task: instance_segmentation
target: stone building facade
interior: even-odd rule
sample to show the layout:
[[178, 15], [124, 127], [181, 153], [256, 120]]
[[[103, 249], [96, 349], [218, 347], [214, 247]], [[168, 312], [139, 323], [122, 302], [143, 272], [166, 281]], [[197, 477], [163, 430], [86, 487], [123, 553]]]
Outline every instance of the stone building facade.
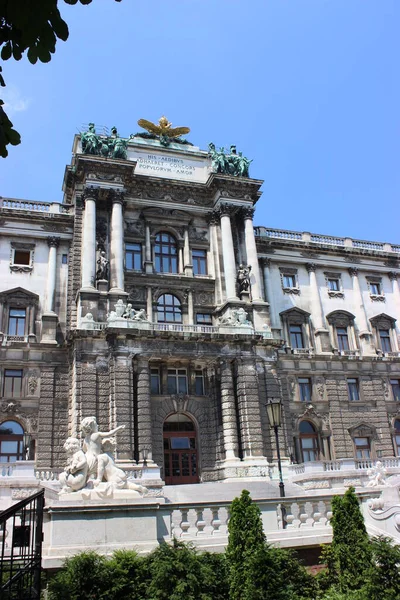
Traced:
[[118, 435], [118, 462], [127, 469], [144, 464], [169, 485], [250, 477], [267, 477], [276, 461], [276, 448], [266, 415], [266, 399], [280, 397], [284, 407], [279, 441], [284, 464], [398, 456], [400, 449], [400, 368], [397, 320], [400, 315], [400, 246], [253, 226], [253, 217], [262, 182], [245, 176], [217, 172], [208, 152], [176, 141], [165, 147], [156, 139], [134, 137], [128, 141], [123, 159], [83, 153], [80, 136], [75, 137], [71, 164], [65, 169], [63, 204], [7, 199], [0, 200], [0, 357], [0, 459], [5, 463], [23, 457], [22, 430], [32, 434], [28, 454], [39, 470], [56, 470], [64, 464], [63, 440], [69, 435], [79, 435], [79, 424], [84, 416], [96, 415], [101, 430], [126, 425]]

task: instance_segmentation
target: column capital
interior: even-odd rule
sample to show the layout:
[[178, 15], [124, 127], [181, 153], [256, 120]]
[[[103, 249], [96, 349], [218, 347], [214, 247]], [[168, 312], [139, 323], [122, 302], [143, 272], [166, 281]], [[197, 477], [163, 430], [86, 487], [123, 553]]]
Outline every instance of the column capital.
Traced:
[[350, 267], [348, 270], [349, 274], [353, 277], [359, 276], [358, 275], [358, 271], [360, 270], [356, 267]]
[[220, 217], [227, 216], [231, 217], [236, 212], [237, 208], [236, 206], [228, 203], [221, 203], [219, 206], [219, 211]]
[[261, 257], [258, 259], [263, 268], [267, 267], [269, 268], [271, 264], [271, 258], [267, 257]]
[[220, 220], [220, 215], [218, 211], [214, 210], [208, 213], [207, 212], [206, 218], [209, 224], [212, 225], [218, 225], [218, 224]]
[[309, 273], [311, 272], [315, 272], [317, 267], [315, 263], [306, 263], [306, 268]]
[[400, 275], [400, 274], [394, 271], [390, 271], [392, 272], [388, 272], [388, 276], [391, 281], [393, 281], [397, 280]]
[[84, 206], [87, 200], [91, 200], [95, 202], [99, 199], [99, 192], [100, 192], [99, 188], [95, 188], [85, 187], [81, 196], [81, 200]]
[[47, 237], [47, 243], [49, 247], [53, 247], [57, 248], [59, 245], [60, 241], [60, 237], [56, 236], [51, 236]]
[[112, 202], [114, 204], [118, 203], [122, 205], [124, 204], [124, 199], [125, 195], [123, 191], [117, 190], [110, 190], [109, 193], [109, 198]]
[[240, 211], [240, 212], [244, 219], [254, 220], [253, 219], [255, 211], [255, 208], [251, 207], [242, 207]]

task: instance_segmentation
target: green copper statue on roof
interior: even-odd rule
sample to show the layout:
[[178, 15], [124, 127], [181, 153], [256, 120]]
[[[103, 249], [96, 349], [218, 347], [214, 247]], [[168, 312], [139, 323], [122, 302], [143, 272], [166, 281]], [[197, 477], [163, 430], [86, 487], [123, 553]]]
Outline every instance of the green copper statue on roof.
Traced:
[[82, 153], [87, 154], [101, 156], [108, 158], [127, 159], [127, 150], [128, 140], [121, 138], [118, 134], [117, 128], [114, 125], [111, 129], [111, 136], [104, 136], [96, 134], [95, 125], [94, 123], [90, 123], [87, 131], [81, 134]]
[[249, 166], [252, 161], [242, 155], [242, 152], [237, 153], [236, 146], [231, 144], [229, 154], [225, 154], [225, 150], [222, 146], [218, 152], [216, 149], [215, 144], [211, 142], [208, 146], [208, 150], [212, 161], [212, 168], [214, 172], [224, 174], [242, 177], [249, 177]]

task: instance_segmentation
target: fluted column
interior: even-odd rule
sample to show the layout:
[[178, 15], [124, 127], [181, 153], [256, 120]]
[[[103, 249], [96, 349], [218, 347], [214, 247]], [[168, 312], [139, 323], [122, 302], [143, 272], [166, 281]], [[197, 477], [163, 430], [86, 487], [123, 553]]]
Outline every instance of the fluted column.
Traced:
[[239, 456], [239, 448], [237, 422], [237, 415], [234, 391], [234, 385], [231, 362], [227, 361], [221, 361], [221, 406], [223, 429], [225, 456], [225, 460], [237, 460]]
[[143, 461], [145, 457], [146, 450], [147, 462], [152, 462], [152, 439], [151, 416], [150, 382], [149, 361], [145, 358], [139, 358], [137, 362], [137, 419], [138, 441], [139, 461]]
[[232, 232], [230, 216], [233, 208], [230, 205], [222, 204], [220, 208], [221, 230], [223, 258], [226, 294], [227, 300], [237, 300], [236, 291], [236, 267], [234, 250]]
[[246, 245], [247, 262], [251, 267], [250, 279], [251, 285], [251, 297], [253, 301], [262, 300], [261, 287], [261, 281], [259, 265], [253, 224], [254, 208], [246, 208], [241, 211], [244, 217], [245, 247]]
[[96, 255], [96, 191], [87, 190], [84, 195], [85, 205], [83, 239], [82, 266], [82, 288], [86, 289], [95, 287]]
[[55, 236], [51, 236], [47, 238], [47, 242], [49, 247], [48, 265], [47, 274], [46, 289], [45, 300], [45, 313], [54, 313], [55, 304], [56, 274], [56, 269], [57, 249], [59, 245], [60, 238]]
[[311, 295], [311, 311], [316, 331], [323, 329], [325, 331], [325, 327], [323, 311], [321, 299], [317, 282], [316, 275], [316, 265], [313, 263], [307, 263], [306, 268], [309, 274], [309, 278]]
[[110, 291], [124, 291], [124, 233], [123, 210], [123, 192], [112, 192], [112, 204], [110, 240]]
[[358, 277], [358, 269], [351, 266], [348, 270], [352, 278], [353, 289], [354, 299], [354, 305], [357, 310], [356, 317], [359, 321], [359, 333], [362, 337], [364, 335], [370, 336], [371, 334], [368, 324], [365, 307], [363, 300]]

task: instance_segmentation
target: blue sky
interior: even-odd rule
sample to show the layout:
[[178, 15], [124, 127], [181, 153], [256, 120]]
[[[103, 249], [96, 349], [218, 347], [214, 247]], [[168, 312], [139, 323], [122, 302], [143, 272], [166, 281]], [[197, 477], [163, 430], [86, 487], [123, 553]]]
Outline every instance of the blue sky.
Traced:
[[70, 27], [70, 39], [59, 43], [51, 64], [31, 66], [27, 60], [4, 63], [3, 70], [8, 85], [4, 94], [15, 126], [23, 135], [23, 145], [11, 149], [8, 158], [0, 161], [0, 195], [49, 201], [62, 199], [61, 188], [65, 165], [70, 161], [73, 135], [85, 124], [93, 120], [97, 125], [116, 126], [125, 137], [138, 130], [137, 119], [144, 118], [155, 121], [164, 113], [177, 126], [190, 126], [189, 140], [205, 149], [209, 141], [225, 147], [233, 143], [251, 159], [251, 176], [264, 180], [263, 195], [257, 206], [255, 221], [258, 225], [399, 243], [398, 213], [400, 178], [399, 0], [168, 0], [121, 0], [94, 0], [90, 6], [58, 4]]

